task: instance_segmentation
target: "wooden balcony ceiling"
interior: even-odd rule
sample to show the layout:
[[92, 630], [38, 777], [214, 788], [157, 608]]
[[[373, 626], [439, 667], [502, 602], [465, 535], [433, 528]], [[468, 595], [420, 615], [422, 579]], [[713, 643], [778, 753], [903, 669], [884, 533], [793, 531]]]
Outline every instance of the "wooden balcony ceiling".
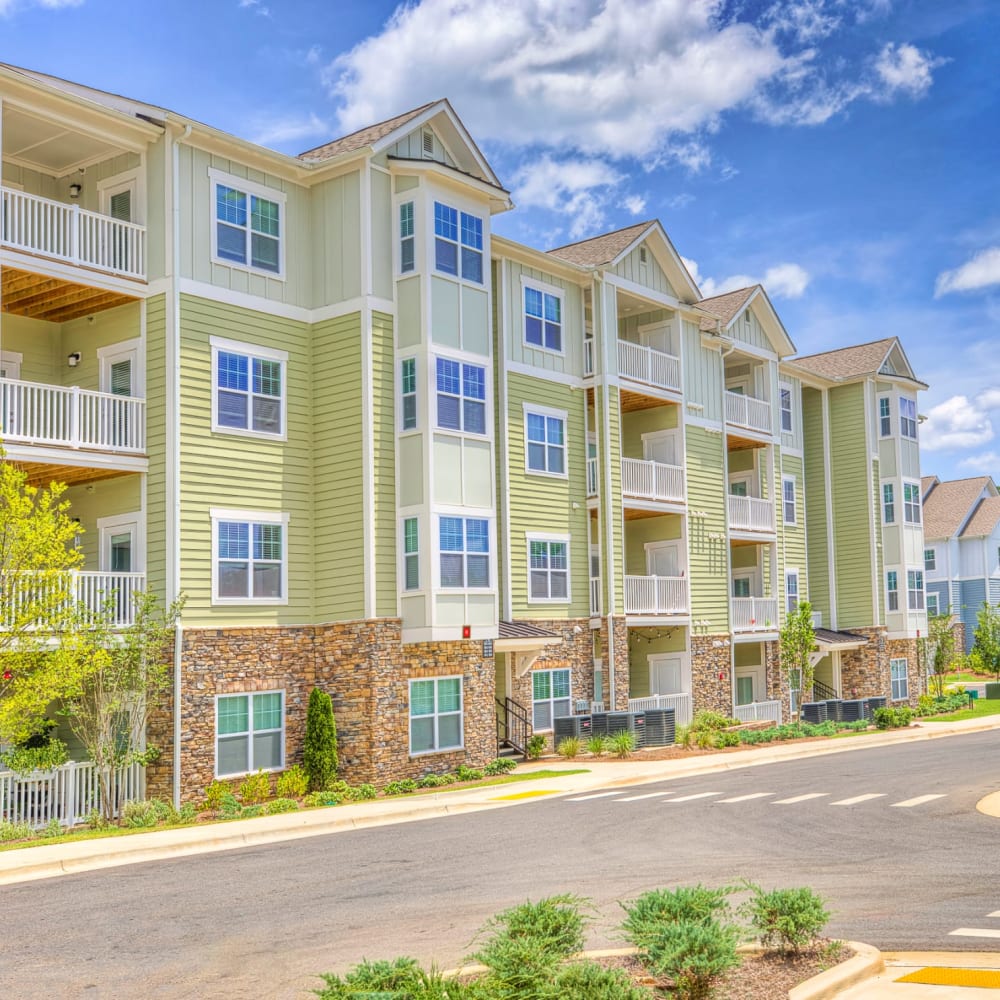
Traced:
[[767, 442], [758, 439], [745, 437], [741, 436], [739, 431], [735, 431], [729, 428], [726, 435], [727, 450], [731, 452], [762, 448], [767, 447]]
[[630, 412], [665, 406], [677, 405], [676, 403], [627, 390], [620, 390], [620, 407], [622, 412]]
[[[624, 506], [624, 520], [627, 521], [658, 517], [666, 517], [670, 514], [662, 511], [639, 509], [628, 506]], [[623, 502], [623, 505], [627, 505], [629, 501], [627, 497]]]
[[126, 471], [83, 466], [59, 465], [44, 463], [18, 462], [15, 465], [26, 473], [29, 485], [37, 487], [47, 488], [53, 481], [71, 485], [94, 482], [134, 474]]
[[126, 295], [4, 266], [0, 271], [0, 310], [24, 317], [59, 323], [100, 312], [136, 300]]

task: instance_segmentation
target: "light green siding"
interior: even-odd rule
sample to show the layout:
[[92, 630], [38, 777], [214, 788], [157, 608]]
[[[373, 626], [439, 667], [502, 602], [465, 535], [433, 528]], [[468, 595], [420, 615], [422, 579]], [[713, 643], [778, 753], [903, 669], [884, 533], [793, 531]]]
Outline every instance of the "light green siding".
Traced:
[[[608, 463], [605, 459], [605, 437], [602, 430], [598, 430], [598, 473], [600, 504], [602, 564], [602, 607], [606, 614], [610, 607], [609, 588], [614, 589], [614, 607], [617, 613], [622, 613], [624, 606], [624, 569], [625, 565], [621, 470], [621, 425], [620, 394], [618, 388], [610, 385], [607, 389]], [[595, 393], [598, 407], [597, 419], [599, 428], [604, 417], [603, 402], [604, 389], [599, 387]], [[608, 518], [611, 526], [611, 554], [607, 552]], [[607, 476], [610, 464], [610, 482]]]
[[680, 408], [672, 403], [646, 409], [629, 412], [623, 415], [621, 448], [624, 457], [643, 459], [643, 435], [678, 429]]
[[146, 212], [145, 223], [147, 231], [146, 253], [147, 269], [147, 279], [151, 282], [165, 276], [167, 270], [165, 233], [172, 224], [173, 214], [166, 196], [166, 176], [171, 162], [168, 150], [168, 136], [164, 135], [151, 144], [146, 155]]
[[431, 279], [431, 334], [434, 344], [457, 349], [461, 347], [461, 332], [459, 310], [459, 283], [446, 280], [435, 275]]
[[421, 280], [418, 276], [397, 281], [397, 301], [398, 319], [396, 332], [398, 347], [402, 349], [418, 346], [421, 341]]
[[168, 503], [166, 478], [167, 392], [166, 347], [168, 332], [166, 326], [166, 296], [160, 295], [147, 300], [145, 357], [146, 361], [146, 432], [148, 463], [146, 512], [147, 588], [167, 603], [178, 595], [166, 593], [166, 567], [167, 531], [166, 522]]
[[803, 446], [802, 413], [801, 395], [802, 391], [801, 381], [781, 372], [778, 385], [788, 387], [791, 393], [792, 411], [792, 432], [782, 431], [780, 407], [780, 394], [775, 396], [777, 404], [775, 415], [776, 427], [780, 434], [782, 449], [789, 449], [802, 450]]
[[822, 411], [822, 393], [817, 389], [803, 388], [804, 473], [806, 486], [805, 504], [808, 533], [807, 537], [809, 573], [808, 595], [814, 610], [821, 612], [823, 622], [829, 627], [831, 620], [829, 574], [827, 499], [829, 487], [826, 477]]
[[[784, 567], [798, 570], [800, 599], [806, 599], [810, 593], [807, 569], [806, 536], [807, 513], [805, 503], [803, 462], [800, 457], [781, 454], [775, 495], [778, 504], [777, 513], [779, 555], [783, 560]], [[785, 477], [795, 478], [795, 499], [796, 521], [794, 525], [785, 524], [783, 514], [783, 497], [780, 480]], [[778, 582], [783, 597], [784, 579], [782, 574]], [[781, 600], [782, 618], [784, 617], [785, 601]]]
[[376, 616], [396, 616], [397, 610], [396, 555], [397, 551], [396, 534], [394, 380], [394, 362], [392, 316], [374, 312], [372, 319], [372, 388], [374, 439], [373, 469], [374, 525], [376, 588]]
[[[882, 506], [880, 500], [880, 470], [879, 461], [872, 459], [871, 471], [872, 492], [869, 499], [873, 511], [875, 539], [883, 538], [882, 525]], [[875, 549], [876, 559], [876, 579], [878, 583], [875, 596], [878, 606], [878, 622], [884, 624], [886, 620], [886, 613], [883, 582], [885, 578], [884, 574], [885, 552], [881, 546], [876, 545]], [[918, 552], [917, 560], [922, 559], [923, 552]], [[894, 537], [898, 540], [899, 531], [893, 533]]]
[[96, 571], [100, 569], [99, 533], [97, 526], [98, 519], [121, 514], [139, 513], [141, 505], [141, 476], [137, 474], [101, 480], [87, 485], [76, 485], [68, 488], [64, 497], [71, 503], [70, 516], [80, 519], [81, 531], [80, 548], [84, 557], [83, 570]]
[[390, 177], [381, 171], [373, 170], [369, 173], [372, 191], [371, 216], [372, 293], [384, 299], [391, 299], [394, 268], [392, 235], [393, 231], [391, 190]]
[[695, 324], [684, 321], [682, 355], [685, 401], [691, 405], [696, 416], [707, 421], [722, 422], [722, 387], [723, 371], [722, 360], [718, 350], [703, 347], [700, 332]]
[[[659, 293], [677, 297], [675, 290], [656, 261], [652, 252], [648, 247], [636, 247], [614, 267], [614, 273], [623, 278], [634, 283], [654, 290]], [[642, 249], [646, 249], [646, 263], [642, 262]]]
[[664, 653], [685, 653], [687, 646], [687, 628], [672, 628], [666, 631], [655, 629], [629, 629], [629, 696], [633, 698], [648, 697], [651, 693], [649, 656]]
[[688, 521], [689, 572], [691, 591], [691, 615], [693, 620], [709, 621], [709, 631], [728, 630], [728, 557], [726, 539], [726, 489], [724, 481], [723, 438], [699, 426], [688, 424], [686, 430], [687, 481], [689, 514]]
[[774, 347], [768, 339], [752, 307], [739, 314], [725, 331], [734, 340], [743, 342], [764, 350], [773, 351]]
[[316, 185], [310, 191], [313, 222], [310, 256], [312, 287], [311, 306], [319, 307], [352, 299], [361, 294], [361, 266], [360, 241], [361, 211], [360, 172], [354, 171]]
[[4, 313], [2, 329], [0, 333], [0, 350], [22, 354], [21, 369], [21, 379], [49, 384], [62, 384], [64, 370], [68, 372], [64, 355], [62, 365], [58, 365], [58, 356], [61, 345], [61, 326], [57, 324]]
[[[90, 390], [100, 390], [100, 368], [97, 349], [140, 337], [140, 304], [136, 302], [94, 314], [91, 322], [89, 317], [83, 317], [61, 324], [61, 342], [56, 360], [62, 360], [62, 383]], [[74, 351], [79, 351], [81, 355], [80, 364], [70, 369], [65, 363], [65, 356]]]
[[[681, 540], [683, 533], [683, 517], [677, 514], [666, 514], [661, 516], [636, 519], [626, 522], [625, 531], [625, 546], [626, 566], [625, 571], [627, 575], [646, 575], [648, 571], [645, 545], [665, 541]], [[680, 564], [683, 569], [685, 557], [682, 551], [680, 558]]]
[[[406, 159], [429, 159], [455, 167], [456, 163], [447, 151], [435, 132], [428, 125], [411, 132], [393, 145], [387, 153], [391, 156]], [[429, 156], [424, 152], [423, 139], [425, 132], [432, 137], [432, 146]]]

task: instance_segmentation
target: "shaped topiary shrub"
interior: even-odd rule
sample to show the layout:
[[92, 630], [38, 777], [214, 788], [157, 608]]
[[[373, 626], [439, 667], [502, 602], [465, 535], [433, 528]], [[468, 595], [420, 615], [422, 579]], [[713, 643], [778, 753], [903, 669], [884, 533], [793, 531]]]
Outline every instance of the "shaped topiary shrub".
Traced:
[[324, 790], [336, 776], [339, 764], [336, 726], [333, 711], [332, 701], [329, 694], [315, 687], [309, 697], [303, 748], [303, 766], [308, 776], [310, 789]]

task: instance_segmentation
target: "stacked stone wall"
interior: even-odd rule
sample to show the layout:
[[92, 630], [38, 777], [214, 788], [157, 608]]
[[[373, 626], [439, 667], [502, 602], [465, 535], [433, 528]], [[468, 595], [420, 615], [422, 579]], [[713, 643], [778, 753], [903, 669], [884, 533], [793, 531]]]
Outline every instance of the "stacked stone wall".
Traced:
[[885, 652], [886, 690], [887, 704], [901, 704], [905, 702], [893, 702], [891, 696], [891, 669], [889, 661], [896, 658], [906, 658], [908, 683], [906, 703], [913, 707], [917, 705], [919, 696], [925, 692], [926, 684], [926, 651], [922, 649], [920, 639], [887, 639]]
[[852, 628], [851, 632], [868, 637], [869, 642], [859, 649], [843, 651], [841, 655], [841, 692], [844, 699], [853, 699], [884, 696], [888, 699], [890, 692], [889, 658], [886, 654], [886, 629], [882, 627], [871, 627], [867, 628]]
[[691, 636], [691, 654], [693, 711], [710, 710], [729, 716], [732, 712], [733, 698], [732, 665], [730, 638], [729, 634]]

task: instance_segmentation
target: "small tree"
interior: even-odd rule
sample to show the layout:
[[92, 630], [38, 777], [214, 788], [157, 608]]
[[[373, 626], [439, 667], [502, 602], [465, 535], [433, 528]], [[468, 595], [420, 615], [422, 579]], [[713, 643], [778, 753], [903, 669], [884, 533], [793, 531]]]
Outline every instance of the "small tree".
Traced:
[[1000, 681], [1000, 609], [984, 601], [982, 606], [977, 615], [977, 625], [974, 632], [973, 652], [977, 653], [984, 667], [995, 675], [996, 679]]
[[932, 673], [935, 691], [938, 697], [944, 697], [945, 676], [955, 656], [955, 639], [952, 627], [952, 619], [950, 614], [945, 613], [928, 617], [928, 635], [924, 645], [926, 662]]
[[814, 667], [810, 655], [817, 649], [812, 618], [811, 604], [807, 601], [800, 601], [794, 611], [788, 613], [779, 635], [780, 661], [781, 670], [788, 680], [790, 688], [798, 679], [800, 695], [795, 705], [794, 722], [799, 721], [802, 696], [804, 692], [811, 692], [814, 680]]
[[303, 750], [303, 765], [309, 777], [310, 787], [314, 790], [324, 790], [330, 781], [336, 776], [339, 764], [336, 727], [331, 697], [324, 691], [314, 687], [308, 702]]

